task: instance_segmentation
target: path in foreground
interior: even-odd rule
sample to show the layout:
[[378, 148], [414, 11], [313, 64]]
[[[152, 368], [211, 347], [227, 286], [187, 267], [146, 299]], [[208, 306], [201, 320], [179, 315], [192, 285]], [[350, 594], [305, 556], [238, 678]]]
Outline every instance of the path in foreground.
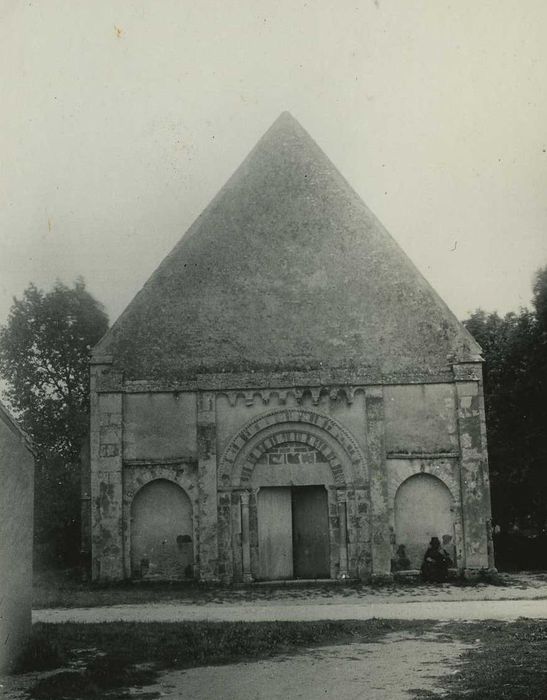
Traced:
[[354, 700], [361, 697], [370, 700], [408, 700], [414, 689], [434, 691], [439, 689], [442, 676], [454, 671], [464, 650], [468, 648], [463, 642], [442, 640], [439, 634], [433, 633], [416, 637], [410, 633], [391, 633], [378, 643], [352, 644], [317, 648], [291, 657], [177, 671], [162, 674], [155, 685], [142, 689], [145, 694], [157, 693], [164, 700], [209, 700], [216, 697], [225, 700], [269, 700], [333, 698], [337, 700]]
[[[154, 698], [165, 700], [270, 700], [331, 698], [335, 700], [408, 700], [419, 691], [441, 692], [447, 675], [455, 673], [461, 668], [463, 652], [476, 646], [478, 642], [464, 642], [447, 635], [445, 625], [441, 623], [422, 633], [410, 630], [387, 633], [377, 642], [354, 642], [299, 649], [267, 659], [243, 661], [231, 664], [161, 671], [156, 679], [138, 687], [112, 685], [120, 693], [115, 697], [131, 697], [135, 700], [150, 700]], [[6, 700], [29, 700], [34, 686], [52, 674], [36, 672], [19, 676], [12, 676], [0, 679], [0, 696]], [[80, 697], [76, 689], [81, 681], [81, 697], [96, 697], [102, 692], [93, 684], [99, 676], [85, 679], [81, 672], [73, 669], [75, 679], [70, 687], [60, 682], [58, 693], [53, 686], [45, 696], [43, 686], [38, 697], [62, 697], [68, 689], [70, 698]]]
[[33, 621], [50, 623], [71, 622], [91, 623], [120, 621], [137, 622], [226, 621], [271, 621], [350, 620], [362, 620], [374, 618], [390, 619], [472, 620], [483, 620], [487, 619], [511, 621], [523, 617], [538, 619], [547, 619], [547, 599], [540, 600], [422, 601], [383, 603], [319, 604], [312, 601], [296, 603], [276, 601], [268, 605], [262, 601], [260, 605], [207, 604], [198, 606], [174, 603], [123, 605], [104, 607], [61, 609], [43, 609], [33, 611]]

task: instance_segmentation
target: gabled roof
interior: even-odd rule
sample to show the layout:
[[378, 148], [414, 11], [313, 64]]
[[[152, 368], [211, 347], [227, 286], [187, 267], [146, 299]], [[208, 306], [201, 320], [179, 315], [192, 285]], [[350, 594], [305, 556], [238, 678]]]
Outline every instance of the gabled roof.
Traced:
[[97, 355], [112, 354], [114, 364], [132, 379], [186, 379], [204, 372], [231, 372], [317, 369], [321, 368], [370, 368], [383, 374], [429, 372], [447, 368], [449, 355], [461, 361], [476, 359], [481, 349], [309, 135], [287, 111], [281, 115], [164, 261], [94, 350]]
[[0, 420], [13, 434], [17, 436], [20, 440], [33, 455], [35, 450], [35, 449], [30, 438], [17, 423], [11, 414], [0, 400]]

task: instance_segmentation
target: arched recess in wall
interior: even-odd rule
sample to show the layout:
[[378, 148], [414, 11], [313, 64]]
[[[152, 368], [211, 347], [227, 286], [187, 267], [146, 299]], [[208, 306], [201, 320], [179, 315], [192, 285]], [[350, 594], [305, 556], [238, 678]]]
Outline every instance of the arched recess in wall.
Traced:
[[166, 479], [156, 479], [143, 486], [136, 494], [131, 505], [131, 576], [138, 578], [170, 580], [169, 579], [193, 578], [194, 553], [192, 505], [188, 496], [182, 488], [173, 482]]
[[[426, 551], [432, 537], [438, 537], [443, 547], [447, 551], [455, 565], [454, 505], [452, 496], [447, 486], [438, 478], [430, 474], [420, 473], [407, 478], [397, 490], [395, 498], [395, 523], [396, 547], [393, 563], [394, 569], [420, 569]], [[404, 554], [408, 561], [404, 562]]]

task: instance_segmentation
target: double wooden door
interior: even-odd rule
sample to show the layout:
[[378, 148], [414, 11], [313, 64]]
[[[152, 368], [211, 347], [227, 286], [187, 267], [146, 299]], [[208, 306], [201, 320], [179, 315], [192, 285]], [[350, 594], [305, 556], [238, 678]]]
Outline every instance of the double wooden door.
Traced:
[[258, 513], [259, 577], [265, 580], [275, 580], [296, 578], [307, 579], [328, 578], [330, 574], [330, 558], [327, 491], [321, 486], [303, 486], [301, 487], [275, 487], [261, 488], [258, 495]]

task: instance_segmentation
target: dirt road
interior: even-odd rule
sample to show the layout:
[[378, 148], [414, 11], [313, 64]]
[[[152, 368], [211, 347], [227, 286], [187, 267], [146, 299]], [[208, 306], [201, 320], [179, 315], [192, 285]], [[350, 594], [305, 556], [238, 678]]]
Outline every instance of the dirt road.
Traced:
[[[416, 689], [432, 691], [439, 689], [441, 677], [456, 670], [462, 653], [468, 646], [458, 641], [448, 642], [437, 633], [433, 632], [420, 637], [398, 633], [389, 634], [380, 643], [354, 644], [316, 648], [291, 657], [282, 657], [271, 660], [250, 662], [169, 672], [161, 675], [156, 684], [142, 690], [149, 697], [156, 693], [164, 700], [210, 700], [215, 697], [224, 700], [284, 700], [289, 697], [304, 700], [315, 700], [319, 697], [340, 700], [408, 700]], [[133, 695], [138, 700], [139, 691]]]
[[392, 619], [477, 620], [491, 619], [511, 621], [521, 617], [547, 620], [547, 599], [535, 600], [466, 600], [454, 601], [422, 600], [383, 602], [371, 602], [360, 600], [353, 602], [317, 602], [312, 599], [298, 601], [275, 601], [259, 604], [230, 604], [222, 603], [199, 605], [172, 603], [129, 605], [120, 605], [104, 607], [61, 609], [45, 609], [33, 611], [33, 621], [55, 623], [72, 621], [85, 623], [123, 621], [157, 622], [206, 621], [268, 621], [275, 620], [284, 621], [335, 620], [354, 619], [359, 620], [375, 618]]

